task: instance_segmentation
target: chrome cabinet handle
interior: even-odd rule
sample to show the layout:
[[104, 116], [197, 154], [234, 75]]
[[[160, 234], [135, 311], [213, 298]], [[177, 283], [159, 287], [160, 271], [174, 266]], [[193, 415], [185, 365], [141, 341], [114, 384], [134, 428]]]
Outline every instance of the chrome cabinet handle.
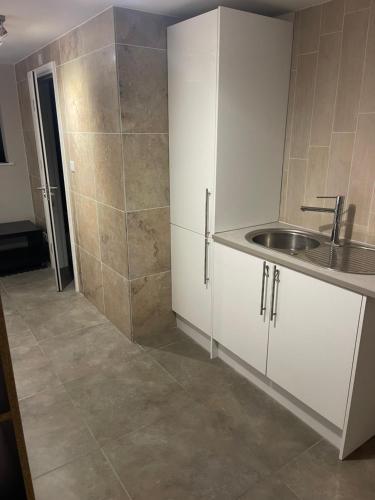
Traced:
[[270, 318], [271, 322], [273, 321], [277, 314], [275, 308], [275, 299], [276, 283], [279, 283], [280, 279], [279, 281], [280, 272], [274, 264], [273, 273], [272, 293], [271, 300], [271, 313]]
[[205, 235], [206, 239], [210, 235], [209, 228], [209, 198], [211, 194], [207, 188], [206, 187], [205, 202]]
[[207, 285], [209, 281], [208, 272], [208, 254], [209, 242], [207, 238], [205, 238], [205, 244], [204, 263], [204, 285]]
[[262, 281], [261, 298], [260, 313], [261, 317], [266, 310], [265, 299], [265, 283], [269, 276], [269, 267], [266, 262], [266, 261], [263, 262]]

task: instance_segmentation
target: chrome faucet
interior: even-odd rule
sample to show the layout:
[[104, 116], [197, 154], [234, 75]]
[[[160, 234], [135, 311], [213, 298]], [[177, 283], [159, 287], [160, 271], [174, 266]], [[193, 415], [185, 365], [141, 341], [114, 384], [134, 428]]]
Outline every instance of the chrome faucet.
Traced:
[[333, 245], [339, 245], [340, 243], [339, 239], [341, 218], [343, 210], [344, 200], [344, 195], [339, 195], [335, 196], [317, 196], [318, 199], [336, 199], [335, 208], [315, 207], [302, 205], [301, 208], [302, 211], [320, 212], [333, 213], [334, 217], [333, 226], [330, 240]]

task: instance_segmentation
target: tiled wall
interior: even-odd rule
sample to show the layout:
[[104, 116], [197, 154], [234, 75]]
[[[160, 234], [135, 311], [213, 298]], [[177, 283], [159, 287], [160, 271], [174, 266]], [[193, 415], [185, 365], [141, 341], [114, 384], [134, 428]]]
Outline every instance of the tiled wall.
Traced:
[[[117, 8], [110, 9], [64, 36], [42, 51], [43, 63], [54, 59], [58, 67], [59, 94], [62, 98], [64, 141], [68, 159], [75, 161], [76, 171], [70, 174], [71, 189], [74, 208], [75, 230], [82, 292], [127, 335], [136, 339], [156, 333], [175, 324], [171, 308], [169, 208], [166, 36], [166, 28], [169, 18]], [[23, 91], [25, 72], [37, 66], [38, 56], [34, 54], [17, 65], [21, 102], [28, 114], [29, 104]], [[35, 162], [29, 162], [31, 172]]]
[[332, 0], [331, 2], [301, 11], [296, 14], [285, 155], [280, 219], [289, 223], [313, 229], [329, 231], [332, 215], [300, 212], [300, 205], [304, 203], [318, 205], [323, 201], [314, 199], [318, 195], [331, 195], [342, 194], [346, 196], [346, 212], [341, 236], [375, 244], [375, 10], [375, 0]]

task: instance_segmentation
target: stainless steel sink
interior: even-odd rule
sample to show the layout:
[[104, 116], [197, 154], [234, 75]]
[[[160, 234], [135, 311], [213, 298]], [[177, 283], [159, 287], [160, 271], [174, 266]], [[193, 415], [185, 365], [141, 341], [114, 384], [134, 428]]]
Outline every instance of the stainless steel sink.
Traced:
[[316, 248], [321, 244], [320, 240], [305, 232], [299, 230], [277, 229], [272, 229], [268, 230], [261, 230], [250, 232], [245, 236], [247, 240], [263, 246], [267, 248], [277, 250], [294, 255], [302, 251]]

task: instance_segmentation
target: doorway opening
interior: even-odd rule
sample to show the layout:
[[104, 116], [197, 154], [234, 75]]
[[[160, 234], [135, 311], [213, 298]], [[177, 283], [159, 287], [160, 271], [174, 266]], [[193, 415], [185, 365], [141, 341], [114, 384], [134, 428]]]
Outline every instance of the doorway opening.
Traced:
[[39, 190], [43, 200], [51, 265], [55, 273], [57, 290], [62, 291], [74, 280], [77, 290], [76, 267], [76, 261], [74, 247], [74, 241], [69, 191], [69, 177], [66, 172], [59, 114], [59, 105], [56, 80], [56, 70], [53, 62], [28, 73], [28, 79], [33, 111], [33, 117], [37, 147], [41, 184]]

